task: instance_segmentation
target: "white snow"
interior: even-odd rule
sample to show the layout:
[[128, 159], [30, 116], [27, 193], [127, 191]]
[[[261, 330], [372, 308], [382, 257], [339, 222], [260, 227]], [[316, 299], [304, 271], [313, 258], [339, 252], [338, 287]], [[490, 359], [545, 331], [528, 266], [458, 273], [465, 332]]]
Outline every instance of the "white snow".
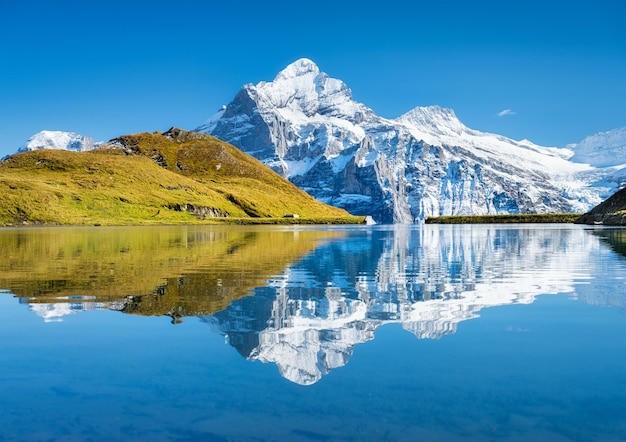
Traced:
[[[291, 298], [289, 287], [313, 287], [310, 275], [291, 269], [286, 270], [282, 281], [272, 285], [277, 290], [268, 327], [260, 331], [258, 345], [251, 353], [248, 359], [275, 363], [284, 377], [303, 386], [313, 384], [331, 371], [347, 364], [355, 346], [373, 339], [376, 329], [387, 324], [399, 324], [420, 339], [437, 339], [447, 334], [455, 333], [460, 323], [478, 317], [481, 310], [498, 306], [533, 303], [538, 296], [576, 293], [576, 285], [592, 279], [595, 270], [589, 267], [589, 255], [600, 253], [599, 240], [581, 229], [564, 229], [560, 238], [545, 230], [527, 231], [511, 241], [511, 247], [519, 248], [518, 253], [511, 255], [502, 244], [496, 245], [502, 238], [492, 229], [468, 226], [436, 226], [416, 232], [399, 226], [392, 241], [386, 242], [372, 276], [357, 278], [335, 278], [320, 296], [306, 299]], [[462, 280], [447, 271], [450, 266], [463, 269]], [[418, 234], [420, 247], [411, 247]], [[436, 293], [438, 298], [428, 299], [428, 292]], [[424, 299], [416, 300], [415, 293], [425, 295]]]
[[23, 152], [40, 149], [50, 149], [79, 151], [85, 151], [93, 149], [103, 142], [96, 142], [91, 138], [87, 137], [71, 132], [43, 130], [28, 139], [25, 145], [19, 148], [17, 152]]
[[[267, 163], [288, 165], [280, 169], [286, 177], [303, 176], [328, 162], [335, 176], [341, 177], [353, 157], [357, 168], [369, 170], [359, 176], [369, 183], [378, 182], [383, 196], [382, 206], [393, 208], [393, 222], [411, 222], [429, 215], [567, 211], [586, 211], [616, 190], [623, 178], [620, 165], [626, 162], [626, 128], [615, 133], [608, 133], [565, 148], [539, 146], [526, 139], [518, 141], [502, 136], [468, 128], [458, 119], [453, 110], [435, 106], [417, 107], [395, 119], [382, 118], [364, 105], [353, 100], [351, 90], [340, 80], [331, 78], [308, 59], [300, 59], [286, 67], [273, 81], [244, 86], [238, 97], [251, 100], [245, 114], [224, 116], [220, 113], [199, 129], [210, 133], [221, 117], [227, 124], [221, 125], [224, 132], [212, 133], [232, 143]], [[327, 185], [328, 181], [306, 182], [299, 178], [300, 185], [321, 201], [341, 201], [339, 195], [353, 192]], [[320, 173], [311, 173], [312, 180], [319, 180]], [[242, 118], [246, 118], [246, 124], [233, 124]], [[367, 176], [373, 168], [377, 176]], [[252, 123], [252, 115], [261, 117]]]
[[581, 163], [587, 163], [596, 167], [606, 167], [620, 165], [626, 165], [626, 127], [622, 127], [611, 131], [598, 133], [587, 137], [577, 144], [568, 146], [575, 153], [570, 160]]
[[339, 206], [348, 205], [354, 205], [362, 203], [367, 203], [371, 202], [372, 197], [360, 194], [341, 194], [339, 197], [333, 198], [332, 203], [334, 205], [341, 205]]
[[590, 169], [589, 167], [567, 161], [570, 152], [562, 152], [558, 149], [539, 146], [527, 140], [516, 141], [500, 135], [482, 132], [468, 128], [456, 116], [453, 110], [436, 106], [428, 107], [418, 107], [400, 117], [394, 121], [404, 125], [417, 138], [422, 140], [431, 145], [437, 145], [460, 146], [466, 148], [482, 159], [496, 161], [503, 160], [521, 169], [530, 168], [547, 173], [553, 176], [566, 176]]
[[284, 160], [283, 162], [286, 166], [289, 176], [294, 176], [303, 175], [307, 172], [318, 162], [321, 157], [321, 156], [311, 158], [311, 157], [306, 158], [306, 160], [302, 161], [294, 161]]
[[214, 130], [217, 123], [222, 117], [227, 107], [224, 105], [211, 117], [201, 126], [196, 130], [204, 132], [210, 132]]

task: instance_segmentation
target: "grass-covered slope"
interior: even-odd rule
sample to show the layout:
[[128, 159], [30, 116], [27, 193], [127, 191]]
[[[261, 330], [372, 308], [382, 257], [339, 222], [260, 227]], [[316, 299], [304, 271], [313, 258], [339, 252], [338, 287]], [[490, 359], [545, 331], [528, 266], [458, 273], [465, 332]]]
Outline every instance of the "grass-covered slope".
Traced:
[[426, 224], [492, 224], [527, 223], [572, 223], [579, 218], [580, 214], [511, 214], [489, 215], [458, 215], [450, 216], [428, 217], [425, 221]]
[[0, 224], [63, 224], [84, 225], [91, 224], [112, 225], [194, 223], [255, 218], [261, 220], [272, 218], [281, 219], [288, 214], [298, 214], [301, 221], [313, 220], [318, 222], [359, 221], [344, 211], [319, 202], [252, 157], [232, 146], [208, 135], [172, 129], [165, 133], [144, 133], [120, 137], [95, 150], [81, 153], [53, 150], [40, 150], [14, 155], [0, 163]]
[[623, 188], [614, 194], [608, 199], [592, 209], [591, 211], [581, 216], [576, 222], [580, 224], [598, 224], [622, 226], [626, 226], [626, 188]]

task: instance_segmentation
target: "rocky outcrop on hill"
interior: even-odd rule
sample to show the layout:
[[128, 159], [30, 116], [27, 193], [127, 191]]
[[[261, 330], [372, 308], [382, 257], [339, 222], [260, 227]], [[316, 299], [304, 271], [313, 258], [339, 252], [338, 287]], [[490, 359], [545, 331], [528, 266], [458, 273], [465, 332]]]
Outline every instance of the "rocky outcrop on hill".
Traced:
[[626, 188], [623, 188], [614, 194], [609, 198], [578, 219], [575, 223], [582, 224], [597, 224], [619, 226], [626, 226]]

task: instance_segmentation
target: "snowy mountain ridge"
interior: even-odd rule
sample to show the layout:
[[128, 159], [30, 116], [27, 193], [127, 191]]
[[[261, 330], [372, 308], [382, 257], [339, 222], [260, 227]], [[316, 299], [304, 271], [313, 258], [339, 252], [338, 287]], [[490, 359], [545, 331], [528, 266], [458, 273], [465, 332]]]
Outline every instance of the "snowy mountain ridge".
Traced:
[[245, 85], [232, 101], [197, 130], [211, 134], [233, 144], [262, 161], [320, 200], [346, 209], [356, 214], [371, 215], [379, 222], [413, 223], [431, 215], [570, 212], [586, 211], [616, 190], [618, 183], [611, 175], [626, 165], [603, 164], [604, 170], [581, 161], [571, 161], [576, 151], [572, 146], [565, 148], [541, 147], [527, 140], [515, 141], [503, 136], [470, 129], [457, 118], [453, 110], [437, 106], [417, 107], [394, 120], [381, 117], [363, 104], [353, 100], [351, 91], [346, 84], [323, 73], [311, 60], [301, 59], [288, 66], [271, 81]]
[[101, 142], [96, 142], [91, 138], [72, 132], [58, 131], [42, 130], [28, 139], [26, 143], [17, 150], [18, 153], [41, 149], [73, 150], [78, 152], [91, 150], [103, 143]]
[[620, 161], [626, 162], [626, 126], [606, 132], [601, 132], [587, 137], [577, 144], [569, 146], [575, 153], [571, 159], [574, 161], [591, 164], [596, 167], [606, 167], [611, 166]]
[[[350, 89], [343, 81], [329, 77], [309, 59], [300, 59], [286, 67], [271, 81], [244, 85], [232, 101], [195, 130], [213, 135], [234, 145], [263, 162], [321, 201], [347, 210], [358, 215], [371, 215], [378, 223], [419, 223], [428, 216], [527, 213], [586, 212], [626, 184], [626, 127], [589, 136], [579, 143], [561, 148], [539, 146], [527, 140], [516, 141], [504, 136], [471, 129], [459, 120], [453, 110], [435, 106], [419, 106], [395, 119], [382, 118], [365, 105], [354, 100]], [[91, 150], [102, 143], [72, 132], [42, 131], [30, 138], [17, 152], [41, 149]]]

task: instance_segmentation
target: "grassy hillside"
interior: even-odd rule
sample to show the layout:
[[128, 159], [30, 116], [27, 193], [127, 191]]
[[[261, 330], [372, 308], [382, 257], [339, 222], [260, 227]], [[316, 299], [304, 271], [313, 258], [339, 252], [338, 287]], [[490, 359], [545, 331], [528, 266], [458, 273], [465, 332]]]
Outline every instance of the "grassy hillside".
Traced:
[[298, 222], [314, 219], [320, 222], [335, 221], [362, 222], [360, 217], [351, 217], [343, 210], [320, 203], [255, 159], [232, 146], [208, 135], [172, 129], [165, 133], [157, 132], [123, 136], [93, 151], [80, 153], [65, 151], [41, 150], [14, 155], [0, 164], [0, 225], [25, 224], [119, 225], [188, 223], [249, 221], [253, 218], [264, 219], [273, 218], [282, 219], [285, 215], [299, 214]]

